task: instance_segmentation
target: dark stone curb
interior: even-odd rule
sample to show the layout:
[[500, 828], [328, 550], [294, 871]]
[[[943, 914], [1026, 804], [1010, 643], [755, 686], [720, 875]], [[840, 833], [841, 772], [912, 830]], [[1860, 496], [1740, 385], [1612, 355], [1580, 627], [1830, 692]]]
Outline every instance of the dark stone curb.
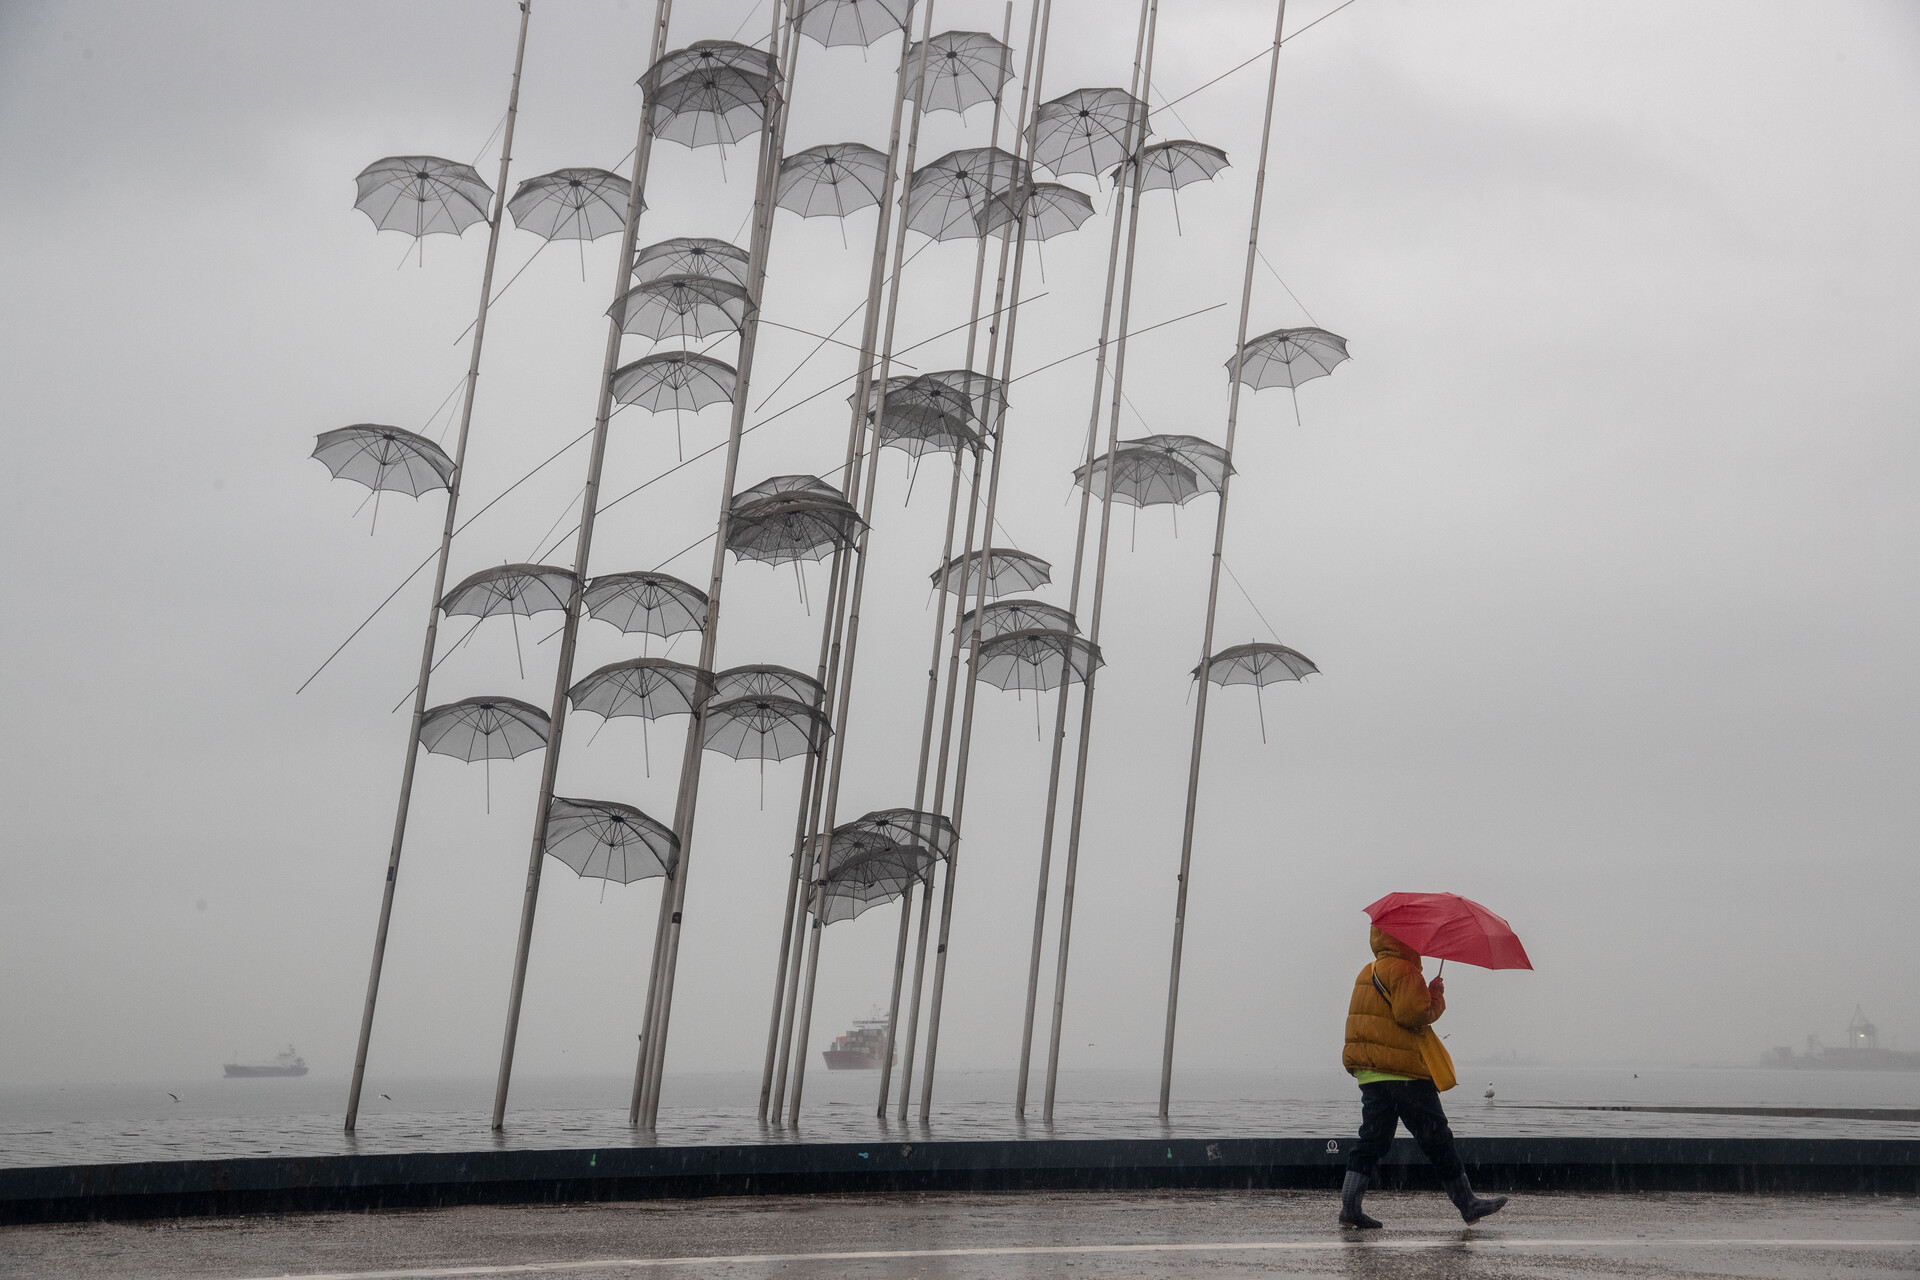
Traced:
[[[1143, 1139], [733, 1145], [250, 1158], [0, 1169], [0, 1223], [313, 1211], [352, 1211], [465, 1204], [539, 1203], [735, 1195], [957, 1191], [1333, 1188], [1342, 1180], [1348, 1139], [1261, 1138]], [[1920, 1194], [1920, 1140], [1509, 1137], [1458, 1139], [1458, 1149], [1479, 1189]], [[1380, 1169], [1381, 1186], [1433, 1187], [1437, 1179], [1411, 1142], [1402, 1137]]]

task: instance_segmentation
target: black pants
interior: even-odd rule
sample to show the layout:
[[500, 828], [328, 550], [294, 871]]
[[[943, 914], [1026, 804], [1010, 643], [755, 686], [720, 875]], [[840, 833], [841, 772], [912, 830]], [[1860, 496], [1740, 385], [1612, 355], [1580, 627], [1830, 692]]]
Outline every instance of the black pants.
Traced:
[[1410, 1134], [1444, 1180], [1451, 1180], [1465, 1172], [1455, 1149], [1454, 1139], [1435, 1086], [1428, 1080], [1375, 1082], [1361, 1085], [1362, 1115], [1358, 1141], [1349, 1155], [1347, 1170], [1373, 1178], [1381, 1158], [1388, 1152], [1399, 1122], [1404, 1122]]

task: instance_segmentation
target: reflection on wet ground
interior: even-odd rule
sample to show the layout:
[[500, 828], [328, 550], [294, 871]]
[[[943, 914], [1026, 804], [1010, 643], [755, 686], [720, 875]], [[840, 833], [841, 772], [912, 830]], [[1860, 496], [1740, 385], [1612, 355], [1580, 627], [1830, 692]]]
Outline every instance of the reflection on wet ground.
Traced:
[[1162, 1192], [808, 1197], [509, 1207], [9, 1228], [0, 1231], [0, 1272], [62, 1280], [127, 1276], [221, 1280], [320, 1273], [342, 1280], [451, 1280], [465, 1276], [684, 1276], [691, 1280], [919, 1280], [1053, 1276], [1066, 1280], [1132, 1280], [1137, 1277], [1307, 1275], [1366, 1280], [1465, 1278], [1484, 1280], [1581, 1280], [1602, 1276], [1840, 1277], [1863, 1280], [1920, 1275], [1920, 1208], [1912, 1198], [1558, 1194], [1517, 1196], [1504, 1212], [1469, 1230], [1438, 1193], [1374, 1193], [1367, 1206], [1389, 1225], [1361, 1236], [1335, 1226], [1336, 1197], [1312, 1192]]

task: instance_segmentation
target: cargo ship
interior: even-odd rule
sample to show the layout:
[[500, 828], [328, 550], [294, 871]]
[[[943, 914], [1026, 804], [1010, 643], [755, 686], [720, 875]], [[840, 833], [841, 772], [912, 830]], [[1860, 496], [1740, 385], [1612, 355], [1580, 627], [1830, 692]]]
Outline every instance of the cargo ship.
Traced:
[[822, 1052], [828, 1070], [874, 1070], [882, 1068], [886, 1048], [888, 1018], [877, 1011], [869, 1018], [856, 1021], [851, 1030], [835, 1039], [832, 1045]]
[[298, 1056], [293, 1046], [289, 1045], [287, 1049], [276, 1056], [271, 1064], [250, 1064], [230, 1063], [224, 1064], [224, 1075], [229, 1078], [286, 1077], [298, 1077], [308, 1074], [308, 1068], [303, 1058]]
[[1762, 1066], [1781, 1068], [1898, 1071], [1920, 1071], [1920, 1053], [1880, 1047], [1877, 1028], [1857, 1005], [1847, 1033], [1847, 1043], [1843, 1046], [1823, 1045], [1815, 1035], [1807, 1036], [1805, 1054], [1796, 1054], [1790, 1046], [1777, 1047], [1762, 1058]]

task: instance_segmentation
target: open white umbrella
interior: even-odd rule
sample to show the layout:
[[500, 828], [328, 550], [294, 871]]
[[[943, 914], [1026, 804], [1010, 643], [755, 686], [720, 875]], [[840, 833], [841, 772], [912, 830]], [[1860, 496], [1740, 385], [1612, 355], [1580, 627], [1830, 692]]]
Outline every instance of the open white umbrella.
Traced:
[[497, 696], [478, 696], [431, 708], [423, 714], [419, 742], [428, 752], [452, 757], [467, 762], [481, 761], [485, 763], [487, 808], [490, 813], [490, 764], [492, 759], [512, 759], [543, 747], [548, 741], [549, 719], [546, 713], [521, 700]]
[[358, 175], [355, 208], [367, 215], [378, 230], [398, 230], [417, 239], [429, 234], [461, 234], [472, 225], [489, 221], [488, 207], [493, 190], [470, 165], [432, 156], [391, 156], [370, 164]]
[[582, 878], [597, 878], [621, 885], [668, 874], [677, 860], [679, 843], [672, 831], [633, 806], [608, 801], [552, 797], [544, 838], [545, 852], [574, 870]]

